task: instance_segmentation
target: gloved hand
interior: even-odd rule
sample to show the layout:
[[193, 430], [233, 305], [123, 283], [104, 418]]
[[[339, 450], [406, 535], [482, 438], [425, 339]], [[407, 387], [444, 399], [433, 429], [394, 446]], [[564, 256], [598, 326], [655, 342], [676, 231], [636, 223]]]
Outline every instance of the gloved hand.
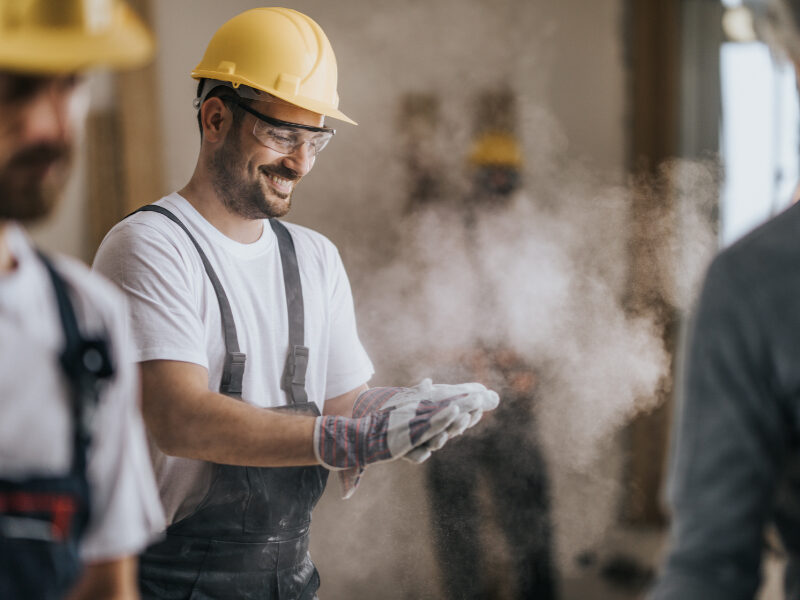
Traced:
[[[452, 385], [432, 384], [429, 378], [412, 388], [373, 388], [362, 393], [354, 403], [352, 420], [329, 416], [327, 426], [319, 422], [315, 436], [315, 449], [321, 462], [329, 467], [340, 468], [345, 464], [345, 468], [339, 472], [343, 498], [349, 498], [354, 492], [367, 464], [381, 460], [392, 460], [401, 456], [415, 462], [422, 462], [430, 456], [431, 452], [443, 446], [449, 438], [459, 435], [467, 428], [476, 424], [484, 411], [494, 409], [499, 401], [497, 394], [476, 383]], [[329, 452], [338, 444], [344, 453], [358, 454], [357, 446], [344, 431], [348, 426], [357, 430], [366, 424], [368, 429], [392, 413], [396, 416], [390, 420], [396, 427], [394, 431], [386, 430], [387, 448], [391, 445], [388, 458], [359, 460], [358, 456], [346, 459], [344, 463], [334, 464], [326, 460], [321, 443], [327, 444]], [[325, 443], [323, 434], [327, 432], [330, 439]], [[355, 425], [344, 421], [358, 421], [360, 425]], [[342, 430], [338, 431], [333, 426], [340, 426]]]
[[[459, 423], [458, 428], [454, 425], [425, 443], [413, 449], [402, 457], [406, 460], [418, 464], [422, 463], [430, 457], [432, 452], [443, 447], [448, 440], [461, 434], [465, 430], [477, 424], [482, 417], [484, 410], [492, 410], [497, 407], [498, 401], [492, 404], [468, 403], [462, 404], [462, 409], [467, 409], [471, 418], [466, 422]], [[416, 387], [422, 389], [430, 389], [432, 394], [444, 396], [474, 389], [486, 389], [482, 384], [471, 383], [451, 385], [445, 384], [432, 384], [431, 380], [426, 378]], [[491, 392], [496, 398], [498, 394]]]

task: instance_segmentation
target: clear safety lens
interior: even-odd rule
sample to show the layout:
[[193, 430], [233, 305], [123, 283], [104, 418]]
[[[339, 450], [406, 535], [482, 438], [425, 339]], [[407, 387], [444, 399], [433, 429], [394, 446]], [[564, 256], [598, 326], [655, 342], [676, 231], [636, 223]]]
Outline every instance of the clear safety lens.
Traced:
[[311, 156], [315, 156], [323, 150], [333, 136], [332, 132], [322, 132], [306, 131], [289, 127], [276, 126], [258, 119], [254, 123], [253, 135], [265, 146], [283, 154], [291, 154], [307, 143], [310, 151]]

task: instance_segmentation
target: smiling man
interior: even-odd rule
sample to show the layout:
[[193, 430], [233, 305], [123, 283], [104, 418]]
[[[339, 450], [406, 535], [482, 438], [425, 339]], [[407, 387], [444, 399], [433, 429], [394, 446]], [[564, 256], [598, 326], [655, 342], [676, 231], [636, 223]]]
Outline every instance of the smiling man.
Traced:
[[96, 257], [95, 268], [117, 282], [128, 294], [143, 381], [143, 413], [152, 439], [156, 474], [169, 524], [164, 540], [150, 547], [140, 561], [140, 587], [145, 598], [315, 598], [320, 579], [307, 551], [311, 512], [324, 489], [329, 469], [339, 470], [346, 494], [352, 493], [366, 465], [402, 457], [419, 463], [498, 404], [497, 395], [479, 384], [433, 385], [428, 380], [413, 388], [366, 388], [373, 367], [358, 338], [349, 282], [336, 248], [325, 237], [306, 228], [276, 220], [290, 210], [292, 193], [336, 132], [324, 124], [326, 116], [352, 123], [338, 108], [336, 61], [327, 38], [313, 19], [286, 8], [258, 8], [237, 15], [217, 31], [192, 76], [199, 80], [196, 103], [202, 143], [196, 168], [187, 186], [122, 221], [107, 235]]

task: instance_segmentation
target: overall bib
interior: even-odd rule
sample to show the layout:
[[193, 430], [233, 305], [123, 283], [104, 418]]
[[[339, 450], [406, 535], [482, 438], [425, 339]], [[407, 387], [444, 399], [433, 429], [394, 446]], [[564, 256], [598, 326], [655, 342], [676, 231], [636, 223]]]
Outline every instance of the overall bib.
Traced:
[[71, 465], [68, 473], [60, 476], [35, 476], [16, 480], [8, 479], [0, 480], [0, 598], [35, 600], [62, 599], [77, 581], [81, 571], [78, 546], [89, 520], [90, 499], [86, 471], [87, 452], [90, 442], [89, 428], [90, 418], [97, 403], [99, 386], [103, 380], [113, 374], [106, 337], [91, 339], [83, 336], [79, 329], [66, 284], [46, 257], [40, 255], [49, 273], [56, 296], [66, 346], [60, 356], [60, 363], [69, 386], [73, 436]]
[[[233, 466], [214, 463], [210, 489], [193, 513], [167, 527], [165, 539], [149, 547], [140, 559], [140, 588], [143, 599], [180, 600], [220, 599], [307, 600], [315, 599], [320, 577], [308, 554], [309, 529], [312, 510], [324, 490], [329, 471], [319, 466], [275, 468]], [[281, 223], [273, 219], [270, 224], [278, 240], [288, 309], [290, 350], [281, 387], [287, 393], [288, 405], [274, 410], [287, 410], [302, 414], [320, 415], [316, 404], [307, 400], [304, 383], [309, 350], [304, 345], [304, 313], [299, 271], [291, 234]], [[219, 280], [195, 238], [173, 213], [157, 205], [148, 205], [139, 210], [161, 213], [181, 227], [197, 249], [218, 299], [226, 350], [220, 393], [240, 399], [246, 355], [240, 352], [230, 305]]]

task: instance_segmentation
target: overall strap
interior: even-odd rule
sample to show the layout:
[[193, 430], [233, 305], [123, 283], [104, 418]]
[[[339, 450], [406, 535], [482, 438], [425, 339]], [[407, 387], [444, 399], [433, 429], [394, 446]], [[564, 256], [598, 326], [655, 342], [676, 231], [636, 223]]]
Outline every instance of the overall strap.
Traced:
[[246, 359], [246, 355], [240, 351], [236, 329], [229, 301], [223, 287], [204, 252], [197, 241], [188, 229], [176, 215], [164, 207], [150, 204], [140, 208], [132, 214], [140, 212], [157, 212], [167, 217], [179, 226], [187, 235], [195, 247], [201, 259], [207, 274], [211, 282], [218, 300], [220, 310], [223, 333], [226, 351], [220, 387], [220, 393], [239, 398], [242, 392], [242, 383]]
[[[287, 303], [290, 351], [288, 355], [281, 384], [282, 389], [286, 392], [290, 404], [306, 402], [305, 380], [308, 358], [308, 348], [304, 346], [304, 315], [302, 291], [296, 254], [291, 235], [285, 227], [272, 218], [270, 224], [278, 239]], [[174, 213], [159, 205], [146, 205], [134, 212], [148, 211], [160, 213], [179, 225], [192, 242], [199, 254], [216, 294], [219, 303], [226, 353], [220, 392], [235, 397], [241, 397], [242, 385], [246, 355], [239, 351], [238, 336], [227, 296], [218, 278], [204, 252], [192, 234]]]
[[80, 331], [72, 302], [69, 297], [68, 285], [55, 268], [49, 258], [41, 252], [37, 252], [48, 272], [55, 293], [60, 319], [65, 340], [65, 346], [60, 356], [60, 362], [71, 388], [74, 446], [72, 469], [74, 473], [84, 473], [86, 465], [86, 454], [90, 441], [90, 420], [99, 399], [99, 385], [101, 380], [110, 377], [114, 371], [110, 357], [108, 342], [105, 337], [91, 338], [84, 337]]
[[278, 240], [283, 273], [285, 294], [287, 303], [289, 338], [289, 351], [282, 379], [282, 389], [286, 392], [291, 404], [308, 402], [305, 387], [305, 381], [309, 354], [309, 350], [304, 344], [304, 308], [302, 288], [295, 247], [290, 233], [286, 227], [276, 219], [270, 219], [270, 224]]

